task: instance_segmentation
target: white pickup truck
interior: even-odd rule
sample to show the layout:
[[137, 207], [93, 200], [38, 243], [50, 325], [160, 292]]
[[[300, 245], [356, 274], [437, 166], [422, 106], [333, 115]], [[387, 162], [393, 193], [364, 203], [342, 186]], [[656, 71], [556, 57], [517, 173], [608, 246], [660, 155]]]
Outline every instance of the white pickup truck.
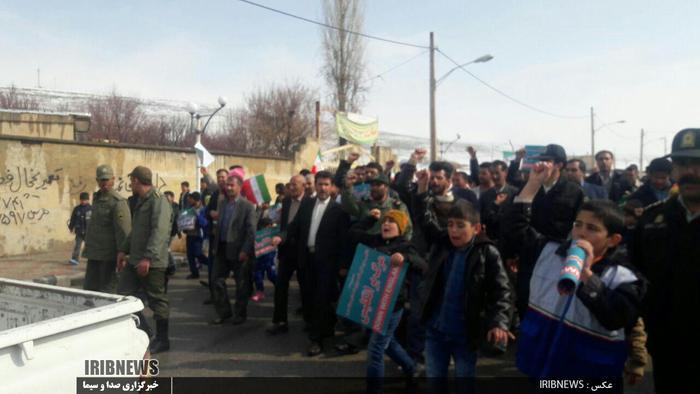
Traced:
[[133, 314], [143, 309], [143, 304], [138, 298], [121, 296], [6, 279], [0, 279], [0, 393], [76, 393], [76, 378], [86, 376], [86, 360], [138, 360], [143, 358], [149, 342], [147, 335], [137, 327], [138, 320]]

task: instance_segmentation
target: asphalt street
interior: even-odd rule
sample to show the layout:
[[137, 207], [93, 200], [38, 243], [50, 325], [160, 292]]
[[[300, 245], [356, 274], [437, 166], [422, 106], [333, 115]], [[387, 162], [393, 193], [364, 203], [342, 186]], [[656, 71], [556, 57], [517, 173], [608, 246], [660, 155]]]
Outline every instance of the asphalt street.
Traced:
[[[338, 356], [333, 348], [339, 337], [325, 344], [325, 353], [315, 357], [305, 356], [308, 342], [301, 318], [293, 312], [301, 304], [297, 283], [293, 278], [290, 288], [289, 333], [269, 337], [264, 330], [271, 324], [274, 288], [270, 282], [265, 282], [266, 298], [260, 302], [249, 302], [248, 321], [236, 327], [229, 322], [219, 326], [208, 324], [215, 316], [212, 305], [203, 305], [203, 300], [208, 297], [208, 290], [199, 284], [199, 280], [186, 280], [187, 270], [181, 267], [170, 281], [168, 293], [171, 307], [170, 330], [171, 350], [154, 356], [160, 362], [160, 376], [187, 377], [365, 377], [366, 351], [353, 355]], [[477, 367], [477, 376], [482, 377], [513, 377], [522, 376], [515, 367], [515, 349], [511, 346], [505, 355], [492, 357], [480, 356]], [[654, 392], [650, 373], [639, 385], [625, 388], [625, 393], [649, 393]], [[397, 366], [386, 358], [386, 376], [400, 377], [401, 373]], [[233, 280], [229, 278], [229, 294], [233, 294]], [[145, 314], [150, 317], [150, 312], [147, 307]], [[201, 277], [206, 279], [206, 270]]]

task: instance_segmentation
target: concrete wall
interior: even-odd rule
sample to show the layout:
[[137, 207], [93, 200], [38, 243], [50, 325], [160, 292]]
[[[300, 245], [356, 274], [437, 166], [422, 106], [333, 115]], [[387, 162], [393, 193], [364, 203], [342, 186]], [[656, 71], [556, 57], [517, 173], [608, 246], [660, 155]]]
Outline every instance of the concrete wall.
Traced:
[[[172, 190], [178, 198], [180, 191], [180, 182], [187, 180], [191, 185], [195, 185], [196, 157], [193, 149], [170, 149], [151, 147], [62, 141], [42, 138], [0, 135], [0, 257], [38, 252], [67, 247], [72, 243], [73, 237], [66, 227], [73, 207], [78, 204], [79, 193], [85, 191], [91, 192], [96, 190], [95, 167], [101, 164], [110, 164], [116, 173], [115, 189], [126, 197], [131, 194], [127, 175], [136, 165], [145, 165], [153, 171], [154, 185], [161, 192]], [[279, 182], [287, 182], [292, 174], [297, 173], [302, 168], [311, 168], [319, 146], [317, 140], [308, 141], [291, 159], [270, 158], [227, 154], [222, 152], [212, 151], [217, 160], [208, 168], [211, 174], [218, 168], [227, 167], [233, 164], [243, 165], [247, 175], [264, 174], [270, 191], [274, 194], [274, 185]], [[61, 130], [60, 123], [48, 128], [52, 130]], [[65, 132], [71, 127], [66, 125]]]
[[65, 114], [2, 110], [0, 113], [0, 135], [8, 135], [65, 140], [74, 140], [76, 132], [76, 123], [85, 131], [89, 126], [89, 115], [85, 114]]

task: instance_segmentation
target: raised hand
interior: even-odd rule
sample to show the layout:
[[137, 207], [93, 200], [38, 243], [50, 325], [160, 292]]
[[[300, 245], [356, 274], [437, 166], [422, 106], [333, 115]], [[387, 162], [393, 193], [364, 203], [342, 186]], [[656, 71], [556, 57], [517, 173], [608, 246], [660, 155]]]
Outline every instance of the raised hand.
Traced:
[[348, 162], [351, 164], [359, 159], [360, 155], [360, 154], [356, 152], [352, 152], [348, 155], [347, 159], [347, 163]]

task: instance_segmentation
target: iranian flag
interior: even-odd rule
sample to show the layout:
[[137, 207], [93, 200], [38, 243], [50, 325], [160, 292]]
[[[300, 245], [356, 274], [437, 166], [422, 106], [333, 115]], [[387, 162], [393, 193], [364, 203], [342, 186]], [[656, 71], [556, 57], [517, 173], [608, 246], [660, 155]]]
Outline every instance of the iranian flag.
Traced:
[[271, 201], [271, 197], [266, 184], [265, 180], [264, 175], [258, 175], [248, 179], [244, 181], [241, 192], [249, 201], [256, 205]]
[[312, 175], [313, 174], [315, 174], [319, 171], [322, 170], [321, 163], [322, 165], [322, 160], [321, 151], [319, 150], [315, 159], [314, 164], [311, 170]]

